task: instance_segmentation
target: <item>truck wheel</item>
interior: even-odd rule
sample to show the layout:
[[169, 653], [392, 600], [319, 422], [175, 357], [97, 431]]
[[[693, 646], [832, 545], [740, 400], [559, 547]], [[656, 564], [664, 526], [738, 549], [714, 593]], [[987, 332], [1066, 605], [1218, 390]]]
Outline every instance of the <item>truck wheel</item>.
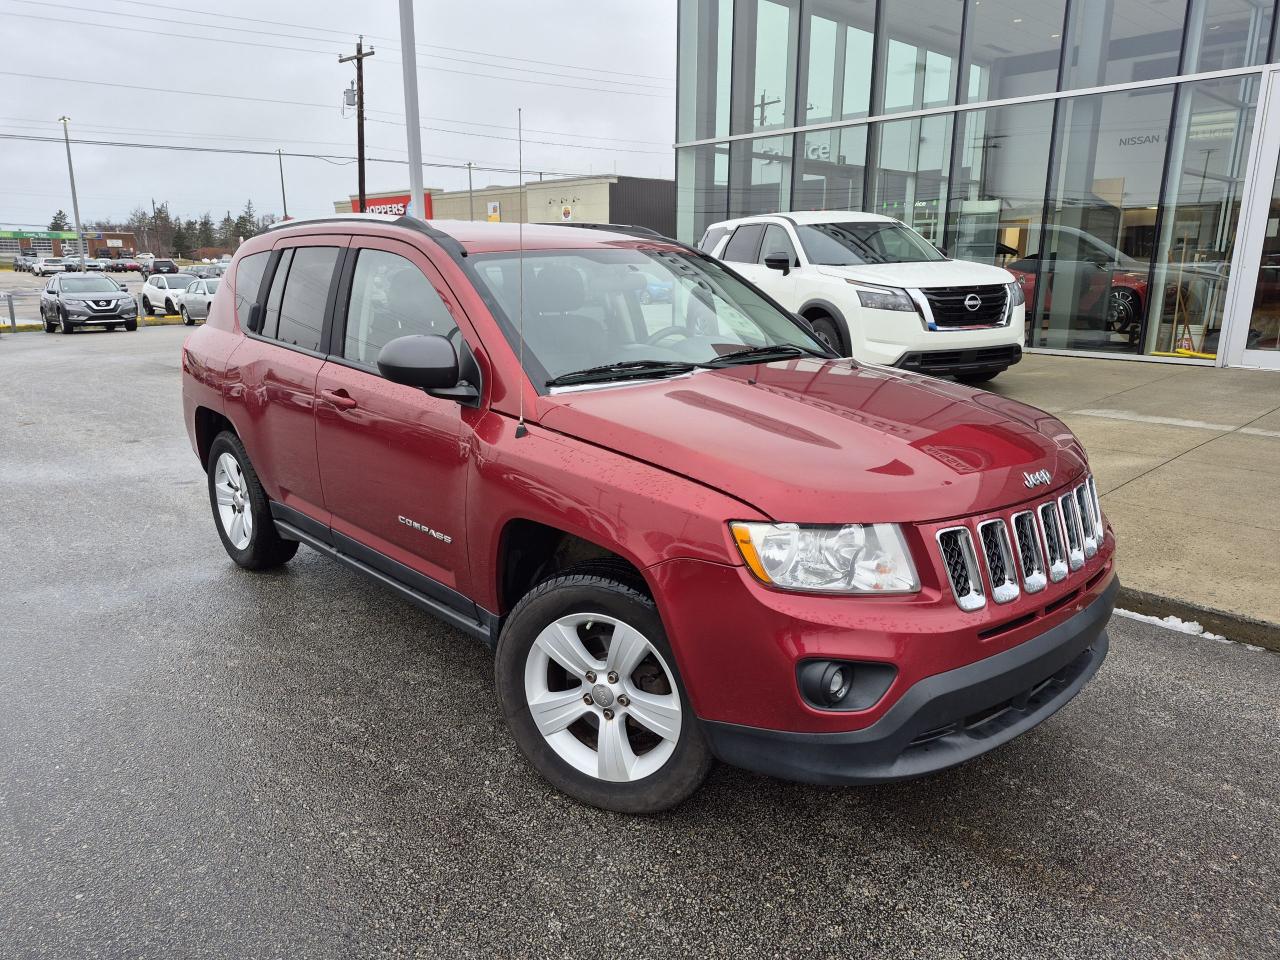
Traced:
[[591, 568], [568, 571], [537, 586], [519, 601], [506, 621], [497, 648], [495, 674], [500, 707], [523, 755], [550, 784], [581, 802], [623, 813], [650, 814], [677, 806], [701, 785], [714, 761], [683, 687], [654, 601], [633, 586]]
[[296, 554], [299, 543], [279, 536], [270, 513], [269, 501], [238, 437], [230, 431], [224, 431], [217, 436], [211, 445], [207, 463], [208, 491], [216, 526], [225, 549], [232, 560], [242, 567], [253, 570], [270, 569], [284, 564]]

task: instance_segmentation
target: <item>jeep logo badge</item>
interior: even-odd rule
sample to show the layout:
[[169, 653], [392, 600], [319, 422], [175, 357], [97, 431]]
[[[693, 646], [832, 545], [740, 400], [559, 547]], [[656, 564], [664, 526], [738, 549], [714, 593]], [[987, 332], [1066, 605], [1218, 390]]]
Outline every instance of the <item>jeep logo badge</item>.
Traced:
[[968, 311], [976, 311], [982, 304], [982, 300], [976, 293], [971, 293], [964, 299], [964, 305]]
[[1024, 472], [1024, 480], [1026, 488], [1033, 489], [1041, 485], [1046, 485], [1050, 483], [1052, 479], [1051, 473], [1046, 469], [1042, 469], [1032, 473]]

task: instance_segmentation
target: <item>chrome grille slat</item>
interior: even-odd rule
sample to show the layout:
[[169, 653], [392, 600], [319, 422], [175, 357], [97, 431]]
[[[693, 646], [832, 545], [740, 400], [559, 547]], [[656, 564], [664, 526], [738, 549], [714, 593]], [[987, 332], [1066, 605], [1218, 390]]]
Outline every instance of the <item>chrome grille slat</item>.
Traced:
[[1091, 497], [1084, 483], [1074, 489], [1077, 512], [1082, 527], [1084, 557], [1088, 559], [1097, 554], [1097, 538]]
[[1058, 498], [1059, 512], [1066, 533], [1067, 555], [1069, 567], [1072, 572], [1079, 570], [1083, 566], [1084, 558], [1083, 534], [1080, 523], [1074, 492], [1069, 492]]
[[1007, 528], [1003, 520], [996, 519], [980, 523], [978, 527], [980, 541], [992, 588], [992, 597], [998, 604], [1009, 603], [1016, 599], [1020, 594]]
[[956, 603], [963, 610], [971, 612], [983, 608], [987, 601], [970, 533], [967, 527], [954, 527], [939, 531], [936, 536], [940, 551]]
[[1012, 527], [1024, 585], [1028, 593], [1035, 593], [1045, 589], [1047, 582], [1045, 567], [1037, 534], [1034, 514], [1029, 510], [1013, 514], [1012, 519]]
[[1048, 569], [1050, 580], [1055, 583], [1064, 580], [1068, 574], [1067, 550], [1058, 511], [1055, 502], [1051, 501], [1041, 505], [1037, 510], [1048, 557]]

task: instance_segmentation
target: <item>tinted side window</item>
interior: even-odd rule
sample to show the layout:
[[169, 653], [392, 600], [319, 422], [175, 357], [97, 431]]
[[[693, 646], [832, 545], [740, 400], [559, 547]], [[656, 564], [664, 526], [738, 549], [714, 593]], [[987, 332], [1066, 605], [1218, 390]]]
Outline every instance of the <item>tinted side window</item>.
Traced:
[[759, 224], [749, 224], [738, 227], [725, 249], [723, 256], [723, 260], [735, 262], [755, 263], [760, 240], [764, 230], [764, 226]]
[[256, 302], [264, 272], [270, 257], [269, 252], [262, 252], [245, 257], [240, 261], [236, 271], [234, 293], [236, 313], [242, 323], [247, 324], [249, 311], [252, 305]]
[[729, 232], [727, 228], [721, 227], [712, 227], [707, 230], [699, 245], [699, 249], [707, 253], [711, 253], [720, 240]]
[[788, 255], [793, 266], [796, 262], [796, 252], [785, 229], [779, 225], [771, 224], [766, 227], [764, 239], [760, 252], [759, 262], [763, 264], [765, 257], [779, 253]]
[[439, 294], [421, 270], [405, 257], [384, 251], [367, 249], [360, 251], [353, 277], [346, 324], [343, 356], [350, 360], [373, 366], [382, 347], [389, 341], [403, 336], [432, 334], [448, 335], [457, 327]]
[[294, 250], [279, 308], [278, 328], [275, 337], [282, 343], [314, 351], [319, 350], [328, 300], [328, 296], [339, 251], [337, 247], [301, 247]]
[[283, 251], [278, 261], [271, 283], [258, 331], [263, 336], [272, 338], [276, 336], [281, 305], [286, 281], [294, 250], [290, 248]]

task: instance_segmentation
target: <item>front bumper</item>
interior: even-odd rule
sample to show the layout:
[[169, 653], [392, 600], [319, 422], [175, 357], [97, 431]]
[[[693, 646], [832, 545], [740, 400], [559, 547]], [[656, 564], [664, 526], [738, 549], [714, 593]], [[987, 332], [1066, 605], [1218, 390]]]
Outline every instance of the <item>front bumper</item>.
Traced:
[[724, 762], [781, 778], [821, 784], [865, 784], [912, 778], [946, 769], [983, 754], [1033, 728], [1071, 700], [1098, 670], [1110, 646], [1105, 628], [1115, 603], [1119, 582], [1113, 577], [1108, 587], [1080, 612], [1053, 628], [1001, 653], [921, 680], [910, 687], [874, 724], [856, 731], [833, 733], [795, 733], [720, 722], [704, 722], [712, 751]]
[[894, 365], [901, 369], [937, 376], [1001, 371], [1022, 360], [1022, 346], [1017, 344], [992, 347], [908, 352], [900, 357]]

